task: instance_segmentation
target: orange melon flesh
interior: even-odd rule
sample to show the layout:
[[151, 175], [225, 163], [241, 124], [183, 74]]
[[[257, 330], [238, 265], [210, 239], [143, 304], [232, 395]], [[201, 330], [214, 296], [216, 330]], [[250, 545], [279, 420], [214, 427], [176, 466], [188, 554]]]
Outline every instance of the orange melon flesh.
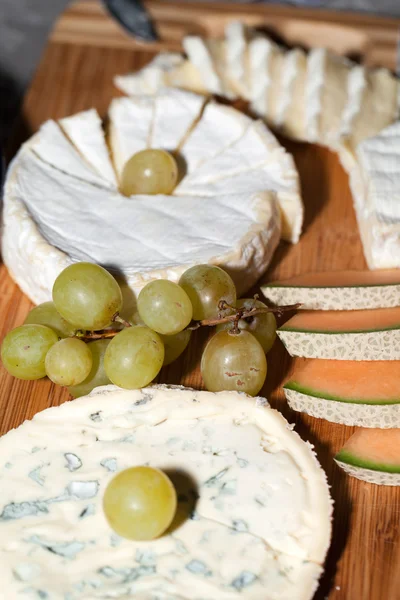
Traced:
[[368, 271], [352, 270], [348, 270], [328, 272], [313, 272], [300, 275], [285, 280], [266, 284], [271, 286], [288, 287], [344, 287], [367, 286], [375, 286], [400, 284], [400, 269], [389, 269], [387, 270]]
[[336, 456], [335, 459], [358, 467], [394, 473], [400, 473], [400, 429], [369, 429], [359, 428], [351, 437]]
[[307, 310], [299, 312], [286, 322], [280, 329], [284, 331], [286, 330], [328, 333], [375, 331], [400, 328], [400, 307], [376, 309], [349, 311], [317, 311]]
[[304, 359], [296, 361], [295, 368], [289, 380], [284, 387], [308, 395], [337, 401], [370, 404], [383, 404], [400, 402], [400, 361], [374, 361], [372, 366], [370, 361], [349, 361], [318, 359]]

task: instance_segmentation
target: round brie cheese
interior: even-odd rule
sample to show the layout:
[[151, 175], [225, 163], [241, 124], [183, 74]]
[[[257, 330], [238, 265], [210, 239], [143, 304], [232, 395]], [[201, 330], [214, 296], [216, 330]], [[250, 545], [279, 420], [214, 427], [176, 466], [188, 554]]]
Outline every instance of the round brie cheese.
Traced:
[[[250, 288], [267, 268], [281, 235], [296, 242], [303, 222], [298, 175], [291, 157], [262, 123], [252, 120], [235, 109], [206, 100], [203, 96], [176, 89], [167, 89], [155, 95], [115, 99], [111, 104], [109, 114], [110, 157], [99, 117], [94, 109], [57, 121], [49, 121], [23, 146], [10, 167], [4, 194], [2, 251], [4, 261], [11, 274], [26, 294], [36, 303], [49, 300], [54, 281], [60, 271], [72, 262], [87, 261], [98, 263], [119, 275], [136, 294], [149, 280], [164, 277], [177, 282], [185, 270], [194, 264], [207, 263], [220, 265], [232, 275], [241, 294]], [[128, 198], [119, 193], [118, 184], [125, 163], [135, 152], [151, 147], [177, 151], [186, 173], [173, 194], [151, 196], [139, 195]]]
[[[316, 589], [331, 535], [331, 501], [325, 476], [309, 445], [303, 442], [280, 414], [265, 403], [235, 392], [213, 393], [161, 386], [132, 391], [106, 386], [83, 398], [44, 411], [0, 439], [0, 554], [1, 598], [64, 600], [120, 598], [140, 598], [144, 600], [217, 600], [251, 599], [258, 600], [309, 600]], [[118, 537], [108, 525], [102, 509], [102, 498], [107, 485], [116, 472], [131, 466], [146, 464], [160, 468], [169, 475], [178, 492], [178, 509], [171, 528], [157, 540], [135, 542]]]

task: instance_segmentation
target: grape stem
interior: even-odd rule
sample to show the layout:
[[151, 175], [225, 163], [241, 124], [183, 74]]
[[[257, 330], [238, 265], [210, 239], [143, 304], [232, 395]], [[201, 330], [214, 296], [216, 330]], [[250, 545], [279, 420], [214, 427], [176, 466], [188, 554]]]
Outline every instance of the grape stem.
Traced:
[[[227, 323], [231, 322], [233, 324], [232, 333], [240, 334], [239, 323], [240, 319], [248, 319], [260, 314], [271, 312], [279, 316], [286, 312], [297, 310], [301, 305], [300, 303], [276, 307], [262, 307], [258, 308], [254, 305], [251, 309], [244, 307], [238, 309], [231, 306], [223, 300], [219, 302], [218, 308], [221, 312], [219, 317], [214, 319], [206, 319], [191, 323], [186, 329], [193, 331], [198, 329], [203, 326], [215, 326], [223, 323]], [[85, 341], [91, 341], [99, 339], [103, 339], [112, 338], [119, 333], [122, 329], [106, 329], [99, 331], [84, 331], [77, 332], [76, 336]], [[125, 320], [117, 314], [113, 318], [114, 322], [120, 323], [127, 327], [132, 327], [131, 323]], [[222, 312], [228, 309], [235, 310], [234, 314], [226, 316], [222, 316]], [[255, 296], [254, 300], [258, 299]]]
[[[214, 319], [206, 319], [196, 322], [186, 329], [195, 330], [203, 326], [215, 326], [224, 323], [233, 322], [233, 332], [239, 333], [239, 329], [238, 324], [240, 320], [250, 318], [260, 314], [271, 312], [280, 316], [285, 312], [297, 310], [302, 305], [298, 302], [297, 304], [274, 307], [259, 307], [261, 308], [254, 307], [250, 309], [243, 307], [239, 309], [234, 308], [235, 314], [224, 316]], [[231, 307], [224, 301], [220, 301], [219, 308], [221, 311]]]

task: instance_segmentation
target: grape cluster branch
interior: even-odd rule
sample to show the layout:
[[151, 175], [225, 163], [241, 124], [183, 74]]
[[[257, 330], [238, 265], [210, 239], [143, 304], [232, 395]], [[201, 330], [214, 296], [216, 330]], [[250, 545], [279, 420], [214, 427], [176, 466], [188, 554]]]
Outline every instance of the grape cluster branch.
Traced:
[[[243, 307], [239, 308], [233, 307], [223, 300], [219, 302], [218, 307], [220, 311], [219, 317], [212, 319], [205, 319], [191, 323], [186, 329], [193, 331], [198, 329], [203, 326], [215, 326], [224, 323], [233, 323], [232, 333], [240, 333], [239, 321], [243, 319], [249, 319], [257, 315], [270, 312], [280, 316], [284, 313], [296, 310], [302, 305], [300, 303], [275, 307], [257, 307], [255, 303], [257, 296], [254, 296], [254, 305], [250, 308]], [[120, 332], [121, 328], [115, 329], [110, 328], [98, 331], [78, 331], [74, 335], [85, 341], [91, 341], [99, 339], [103, 339], [112, 338]], [[118, 315], [120, 314], [115, 314], [112, 322], [119, 323], [125, 327], [130, 327], [133, 325]], [[226, 310], [234, 311], [229, 315], [223, 315]]]

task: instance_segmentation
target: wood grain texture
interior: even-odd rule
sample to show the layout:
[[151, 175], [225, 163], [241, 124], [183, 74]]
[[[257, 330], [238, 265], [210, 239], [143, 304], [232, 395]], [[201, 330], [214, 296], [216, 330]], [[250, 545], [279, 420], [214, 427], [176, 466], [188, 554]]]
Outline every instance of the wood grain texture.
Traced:
[[312, 10], [305, 8], [294, 8], [270, 4], [249, 4], [213, 2], [194, 2], [190, 0], [144, 0], [149, 13], [152, 17], [159, 35], [159, 41], [149, 44], [134, 40], [115, 22], [111, 20], [102, 5], [96, 0], [76, 0], [56, 24], [51, 39], [60, 43], [83, 44], [100, 47], [161, 50], [181, 50], [181, 41], [184, 36], [190, 34], [218, 37], [223, 35], [225, 25], [231, 20], [238, 19], [252, 26], [264, 29], [270, 34], [288, 44], [309, 47], [324, 46], [342, 54], [357, 58], [362, 57], [365, 64], [372, 66], [386, 66], [394, 71], [397, 66], [397, 45], [399, 38], [400, 19], [379, 18], [361, 14], [348, 14], [325, 10]]
[[[336, 425], [292, 412], [286, 405], [280, 387], [291, 369], [292, 361], [277, 341], [268, 357], [269, 369], [268, 378], [263, 392], [270, 400], [296, 427], [301, 436], [314, 444], [320, 461], [326, 471], [335, 501], [333, 542], [327, 560], [326, 571], [314, 600], [400, 600], [400, 489], [379, 487], [348, 478], [333, 462], [333, 455], [351, 435], [353, 428]], [[304, 234], [296, 247], [282, 242], [263, 281], [286, 277], [312, 270], [366, 268], [356, 224], [347, 178], [334, 154], [320, 147], [282, 141], [294, 155], [301, 177], [306, 217]], [[112, 83], [112, 76], [139, 68], [151, 58], [153, 51], [123, 49], [83, 44], [52, 42], [48, 46], [25, 101], [20, 123], [10, 147], [10, 153], [47, 118], [58, 118], [94, 106], [105, 116], [110, 99], [118, 94]], [[13, 379], [0, 367], [0, 432], [5, 432], [46, 407], [57, 405], [69, 399], [66, 392], [48, 381], [24, 382]], [[196, 332], [183, 358], [162, 371], [158, 380], [168, 383], [179, 383], [197, 388], [203, 387], [197, 364], [210, 331]], [[1, 339], [9, 329], [22, 323], [31, 305], [8, 276], [5, 267], [0, 267]], [[227, 10], [233, 14], [232, 6]]]

